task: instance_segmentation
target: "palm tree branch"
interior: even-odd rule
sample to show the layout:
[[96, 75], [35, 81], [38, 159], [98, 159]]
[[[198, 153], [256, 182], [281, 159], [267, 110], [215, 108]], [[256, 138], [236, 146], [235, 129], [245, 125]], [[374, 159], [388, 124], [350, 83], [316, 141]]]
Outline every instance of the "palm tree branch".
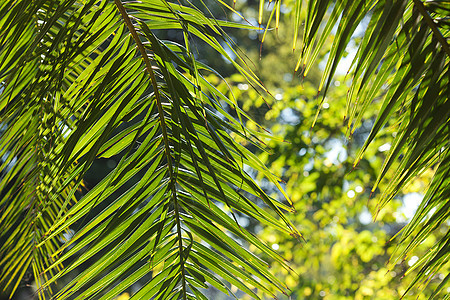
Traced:
[[177, 224], [177, 230], [179, 247], [182, 285], [183, 293], [183, 299], [186, 299], [187, 290], [186, 289], [184, 263], [184, 256], [182, 240], [181, 225], [177, 197], [177, 193], [175, 184], [176, 178], [173, 172], [172, 159], [169, 146], [169, 139], [168, 137], [160, 95], [155, 75], [153, 71], [152, 66], [144, 46], [141, 41], [127, 13], [120, 0], [115, 0], [115, 3], [126, 24], [129, 29], [145, 63], [147, 72], [150, 76], [152, 84], [154, 89], [159, 116], [163, 137], [168, 166], [169, 174], [171, 181], [172, 196], [174, 203], [175, 216]]

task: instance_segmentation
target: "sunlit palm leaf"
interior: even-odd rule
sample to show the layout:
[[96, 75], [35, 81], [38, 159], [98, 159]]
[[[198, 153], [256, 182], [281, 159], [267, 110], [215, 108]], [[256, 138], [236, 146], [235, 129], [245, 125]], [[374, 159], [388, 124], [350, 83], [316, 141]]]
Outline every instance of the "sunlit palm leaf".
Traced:
[[[284, 265], [284, 261], [272, 249], [238, 224], [236, 212], [255, 218], [280, 230], [300, 236], [281, 212], [291, 208], [267, 196], [244, 170], [247, 165], [261, 172], [279, 187], [278, 181], [249, 150], [235, 142], [234, 136], [240, 136], [258, 145], [258, 133], [247, 130], [222, 107], [221, 100], [234, 109], [240, 119], [246, 117], [233, 101], [220, 94], [204, 77], [211, 70], [195, 59], [190, 39], [195, 36], [231, 60], [223, 45], [230, 42], [220, 26], [249, 27], [208, 18], [197, 8], [159, 0], [122, 3], [118, 1], [7, 1], [1, 5], [1, 53], [0, 78], [3, 90], [1, 95], [3, 172], [1, 209], [2, 213], [2, 285], [13, 293], [25, 272], [30, 266], [38, 283], [40, 297], [47, 291], [58, 299], [111, 299], [139, 281], [141, 289], [131, 297], [138, 299], [204, 298], [199, 288], [213, 287], [230, 294], [228, 282], [257, 299], [254, 287], [269, 294], [286, 289], [285, 284], [267, 271], [268, 264], [247, 250], [246, 244], [253, 245], [268, 257]], [[120, 155], [120, 162], [102, 181], [74, 203], [83, 177], [95, 159]], [[157, 39], [153, 29], [177, 29], [184, 33], [185, 45]], [[260, 83], [242, 61], [232, 63], [255, 87]], [[61, 234], [75, 228], [75, 235], [60, 246]], [[258, 198], [280, 218], [253, 203]], [[62, 287], [68, 273], [71, 281]], [[56, 294], [48, 289], [57, 285]], [[125, 193], [120, 188], [132, 185]]]

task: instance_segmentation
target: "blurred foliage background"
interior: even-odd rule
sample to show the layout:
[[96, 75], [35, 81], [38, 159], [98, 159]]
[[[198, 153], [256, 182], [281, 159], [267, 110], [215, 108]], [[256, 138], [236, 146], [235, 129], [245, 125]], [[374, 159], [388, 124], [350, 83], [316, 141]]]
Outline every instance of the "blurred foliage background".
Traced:
[[[311, 129], [311, 123], [317, 110], [316, 91], [310, 81], [294, 87], [281, 87], [275, 97], [280, 97], [264, 115], [266, 127], [282, 141], [270, 141], [268, 145], [272, 152], [259, 153], [260, 159], [267, 164], [273, 172], [284, 180], [287, 193], [292, 197], [296, 211], [292, 216], [295, 224], [306, 238], [305, 244], [290, 236], [284, 236], [265, 228], [254, 229], [288, 260], [294, 272], [289, 272], [273, 267], [286, 281], [292, 292], [293, 299], [400, 299], [414, 275], [403, 276], [408, 267], [413, 265], [433, 243], [436, 237], [432, 235], [417, 251], [417, 255], [396, 264], [388, 263], [397, 243], [396, 235], [411, 217], [418, 203], [415, 197], [419, 197], [428, 183], [432, 172], [416, 181], [379, 213], [374, 222], [373, 217], [380, 190], [386, 187], [382, 184], [376, 192], [371, 194], [372, 185], [377, 176], [389, 144], [381, 137], [372, 145], [366, 156], [356, 168], [352, 167], [355, 154], [361, 146], [371, 127], [372, 116], [367, 116], [366, 125], [356, 131], [351, 141], [345, 138], [346, 127], [342, 125], [342, 108], [345, 104], [346, 85], [343, 77], [341, 81], [336, 81], [326, 100], [323, 110], [315, 127]], [[257, 110], [253, 105], [259, 101], [252, 92], [244, 92], [242, 97], [250, 110]], [[430, 285], [419, 295], [419, 299], [428, 299], [437, 283], [431, 279]], [[447, 231], [443, 229], [435, 233], [444, 235]], [[406, 298], [417, 296], [411, 291]], [[445, 269], [438, 275], [443, 280]], [[387, 128], [385, 136], [393, 134]]]

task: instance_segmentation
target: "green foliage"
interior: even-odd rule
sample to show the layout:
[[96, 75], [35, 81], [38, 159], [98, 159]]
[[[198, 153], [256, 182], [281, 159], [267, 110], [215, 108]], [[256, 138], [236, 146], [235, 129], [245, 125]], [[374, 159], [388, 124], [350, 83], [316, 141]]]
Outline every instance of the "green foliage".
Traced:
[[[418, 257], [426, 254], [436, 241], [445, 236], [447, 227], [443, 226], [429, 235], [424, 243], [418, 246], [410, 257], [399, 263], [388, 263], [400, 239], [391, 239], [405, 224], [401, 212], [404, 206], [399, 195], [379, 213], [376, 222], [371, 222], [371, 211], [375, 210], [381, 195], [380, 191], [388, 187], [388, 181], [381, 182], [376, 192], [370, 191], [385, 158], [386, 151], [382, 147], [391, 139], [392, 131], [385, 130], [367, 150], [367, 159], [363, 159], [357, 168], [353, 168], [352, 160], [368, 135], [371, 126], [370, 122], [376, 115], [378, 106], [372, 106], [368, 111], [366, 125], [357, 130], [350, 141], [345, 138], [346, 127], [341, 118], [347, 89], [344, 78], [340, 77], [333, 86], [324, 102], [324, 107], [315, 127], [311, 130], [310, 126], [316, 114], [317, 104], [313, 97], [317, 94], [309, 81], [297, 88], [284, 88], [282, 100], [275, 103], [265, 116], [267, 126], [281, 141], [273, 141], [269, 144], [273, 150], [272, 154], [261, 153], [260, 157], [274, 173], [286, 182], [286, 191], [292, 198], [296, 212], [291, 221], [305, 235], [306, 243], [300, 243], [290, 236], [277, 234], [267, 227], [259, 234], [289, 261], [294, 272], [290, 273], [278, 268], [272, 269], [285, 278], [294, 299], [364, 299], [368, 298], [383, 299], [397, 299], [403, 295], [417, 274], [413, 269], [404, 279], [405, 272]], [[422, 299], [428, 299], [448, 271], [448, 267], [442, 267], [430, 280], [429, 284], [418, 297]], [[416, 186], [427, 184], [425, 179], [417, 179]], [[416, 192], [417, 188], [410, 186], [408, 193]], [[248, 103], [256, 103], [249, 96]]]
[[[239, 57], [234, 62], [224, 47], [231, 42], [221, 27], [252, 28], [248, 26], [209, 18], [194, 6], [156, 0], [123, 3], [118, 1], [3, 1], [0, 7], [0, 77], [2, 88], [0, 103], [2, 131], [1, 142], [2, 168], [1, 195], [1, 287], [12, 296], [26, 273], [32, 271], [40, 299], [48, 295], [56, 299], [111, 299], [137, 282], [141, 288], [131, 296], [136, 299], [205, 298], [200, 289], [212, 286], [227, 294], [231, 293], [230, 284], [257, 298], [253, 289], [257, 288], [268, 294], [285, 290], [285, 284], [267, 270], [267, 263], [247, 250], [247, 245], [253, 245], [273, 261], [285, 265], [284, 259], [237, 222], [236, 213], [254, 218], [276, 229], [300, 236], [282, 212], [290, 207], [268, 196], [243, 169], [248, 165], [279, 187], [279, 181], [249, 150], [234, 141], [233, 136], [239, 136], [251, 143], [259, 145], [258, 131], [247, 129], [224, 109], [225, 104], [239, 120], [246, 117], [233, 100], [225, 97], [204, 76], [215, 72], [195, 58], [190, 37], [195, 36], [228, 60], [252, 83], [258, 86], [259, 82]], [[118, 160], [117, 166], [86, 193], [77, 192], [94, 159], [112, 159]], [[184, 38], [183, 44], [160, 40], [154, 33], [155, 29], [178, 30]], [[256, 206], [249, 199], [249, 194], [258, 197], [265, 205]], [[270, 207], [271, 213], [266, 212], [262, 206]]]
[[[447, 270], [449, 262], [450, 229], [445, 224], [449, 219], [448, 198], [449, 145], [450, 137], [450, 106], [449, 96], [450, 48], [447, 41], [450, 35], [447, 17], [449, 10], [448, 2], [432, 1], [425, 3], [419, 0], [401, 1], [308, 1], [305, 21], [303, 44], [298, 67], [302, 65], [303, 71], [307, 72], [318, 51], [335, 25], [337, 29], [330, 49], [329, 56], [319, 88], [326, 95], [337, 67], [358, 26], [364, 26], [365, 30], [358, 44], [358, 48], [349, 71], [353, 78], [347, 97], [347, 110], [345, 117], [350, 138], [375, 100], [382, 104], [371, 131], [355, 161], [354, 166], [358, 165], [369, 145], [383, 131], [386, 124], [392, 121], [396, 134], [387, 157], [382, 166], [372, 190], [374, 192], [382, 179], [393, 169], [394, 173], [379, 200], [376, 213], [398, 194], [413, 178], [431, 168], [436, 170], [431, 185], [415, 216], [403, 231], [398, 250], [404, 258], [411, 256], [417, 246], [426, 240], [433, 231], [443, 226], [447, 227], [446, 232], [413, 267], [420, 269], [411, 287], [418, 283], [427, 283], [440, 269]], [[436, 293], [446, 286], [450, 275], [446, 275]], [[333, 11], [327, 16], [328, 6]], [[295, 25], [300, 26], [300, 20]]]
[[[250, 2], [235, 9], [221, 0], [210, 9], [210, 3], [157, 0], [130, 1], [58, 0], [4, 1], [0, 3], [0, 196], [0, 288], [12, 297], [20, 284], [34, 281], [39, 298], [109, 299], [138, 286], [131, 298], [179, 299], [205, 299], [202, 289], [211, 287], [230, 295], [237, 289], [254, 298], [288, 292], [300, 298], [361, 299], [368, 297], [384, 299], [398, 298], [423, 284], [423, 298], [441, 297], [449, 282], [449, 145], [450, 135], [449, 82], [450, 62], [448, 4], [444, 1], [397, 0], [393, 1], [272, 1], [267, 10], [264, 0], [255, 9]], [[387, 242], [398, 230], [399, 192], [431, 182], [418, 211], [399, 236]], [[224, 28], [237, 36], [249, 28], [253, 39], [257, 30], [239, 12], [259, 22], [262, 47], [254, 38], [247, 56], [255, 61], [262, 57], [259, 67], [250, 67]], [[94, 170], [94, 162], [107, 159], [113, 166], [96, 186], [85, 188], [83, 179]], [[334, 76], [351, 43], [356, 44], [356, 54], [349, 71], [352, 81]], [[236, 69], [239, 74], [231, 76], [227, 85], [205, 61], [218, 65], [221, 58], [229, 62], [222, 75]], [[254, 73], [256, 68], [279, 102], [263, 99], [266, 89]], [[315, 62], [327, 53], [328, 59], [320, 82]], [[367, 208], [375, 213], [378, 223], [369, 223], [361, 217], [368, 213]], [[261, 236], [271, 244], [263, 243], [254, 233], [257, 223], [265, 226]], [[251, 116], [281, 138], [273, 138], [251, 120]], [[297, 226], [309, 241], [301, 247]], [[390, 256], [406, 259], [384, 266]], [[290, 261], [297, 274], [291, 273], [282, 255]], [[400, 282], [396, 279], [406, 271], [413, 274]], [[291, 47], [301, 53], [295, 64]], [[297, 210], [291, 221], [283, 212]], [[214, 59], [202, 59], [203, 53], [214, 53]], [[237, 22], [222, 19], [228, 12]], [[294, 78], [309, 75], [299, 85]], [[239, 226], [239, 220], [248, 220], [250, 226]], [[381, 148], [391, 145], [387, 155]], [[265, 142], [272, 150], [265, 153]], [[425, 173], [425, 180], [416, 178]]]

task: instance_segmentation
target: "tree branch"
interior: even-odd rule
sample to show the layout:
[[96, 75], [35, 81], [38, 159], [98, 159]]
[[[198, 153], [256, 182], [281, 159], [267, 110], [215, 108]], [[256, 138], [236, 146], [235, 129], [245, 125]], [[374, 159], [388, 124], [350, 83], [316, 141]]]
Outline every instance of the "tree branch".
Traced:
[[150, 76], [155, 95], [163, 137], [168, 165], [172, 194], [172, 198], [174, 202], [174, 208], [177, 225], [177, 231], [179, 246], [181, 273], [183, 295], [183, 299], [186, 299], [187, 292], [186, 288], [185, 273], [183, 249], [181, 227], [180, 217], [176, 189], [174, 171], [173, 173], [172, 158], [170, 152], [169, 140], [166, 128], [161, 98], [157, 84], [156, 76], [153, 71], [152, 66], [144, 46], [141, 41], [123, 5], [120, 0], [115, 0], [115, 3], [127, 26], [132, 36], [145, 63], [147, 72]]

